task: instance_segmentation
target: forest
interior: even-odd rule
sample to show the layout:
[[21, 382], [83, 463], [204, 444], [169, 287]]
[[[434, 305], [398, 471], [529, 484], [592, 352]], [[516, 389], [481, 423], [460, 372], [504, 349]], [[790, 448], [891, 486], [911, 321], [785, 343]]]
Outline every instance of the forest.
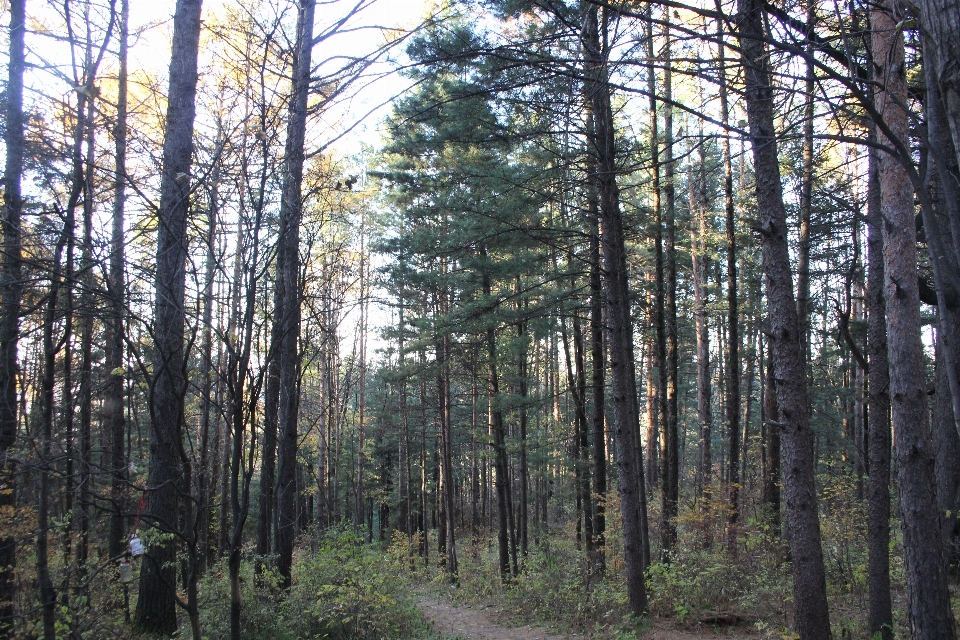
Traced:
[[[421, 0], [1, 0], [6, 73], [0, 81], [4, 159], [0, 240], [0, 636], [14, 638], [388, 638], [507, 637], [505, 629], [535, 623], [557, 635], [599, 638], [956, 639], [960, 569], [960, 5], [954, 0]], [[431, 610], [495, 612], [500, 631], [444, 630]]]

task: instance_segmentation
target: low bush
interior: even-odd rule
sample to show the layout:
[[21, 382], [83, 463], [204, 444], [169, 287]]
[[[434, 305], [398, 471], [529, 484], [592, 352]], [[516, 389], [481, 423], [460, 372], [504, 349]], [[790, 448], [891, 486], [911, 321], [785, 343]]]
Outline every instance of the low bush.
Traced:
[[[276, 588], [276, 574], [268, 570], [263, 576], [254, 576], [254, 562], [244, 562], [241, 571], [241, 626], [244, 638], [285, 640], [304, 639], [355, 640], [374, 639], [401, 639], [429, 637], [427, 624], [406, 591], [408, 566], [397, 554], [385, 553], [380, 544], [367, 544], [347, 526], [329, 531], [314, 549], [301, 548], [295, 557], [293, 571], [294, 581], [289, 593], [281, 597]], [[230, 584], [225, 561], [210, 570], [200, 583], [201, 627], [205, 637], [214, 640], [230, 637]], [[182, 637], [189, 637], [189, 629], [183, 629]]]
[[385, 553], [379, 544], [367, 545], [350, 528], [340, 528], [329, 533], [323, 538], [317, 551], [303, 554], [297, 562], [297, 581], [284, 604], [290, 623], [297, 636], [306, 638], [357, 639], [407, 638], [422, 634], [427, 629], [422, 616], [406, 594], [406, 565], [397, 554]]

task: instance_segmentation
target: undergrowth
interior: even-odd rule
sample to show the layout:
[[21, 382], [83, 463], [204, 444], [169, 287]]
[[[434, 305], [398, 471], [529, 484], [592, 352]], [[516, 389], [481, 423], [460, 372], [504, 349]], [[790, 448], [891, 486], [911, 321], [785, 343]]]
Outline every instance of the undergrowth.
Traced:
[[[427, 623], [411, 599], [407, 585], [409, 568], [401, 557], [386, 553], [380, 544], [367, 544], [347, 526], [329, 531], [312, 550], [308, 545], [298, 549], [293, 568], [294, 581], [289, 593], [281, 597], [276, 588], [276, 575], [269, 571], [261, 577], [255, 577], [253, 564], [247, 561], [242, 565], [241, 580], [242, 601], [241, 626], [244, 638], [257, 639], [272, 638], [276, 640], [319, 639], [339, 640], [424, 639], [431, 637]], [[200, 582], [201, 626], [205, 637], [214, 640], [230, 637], [230, 587], [226, 562], [208, 572]], [[189, 630], [184, 628], [180, 637], [189, 637]]]
[[[645, 575], [649, 609], [645, 620], [632, 620], [628, 614], [626, 587], [623, 580], [622, 543], [618, 518], [609, 516], [606, 546], [607, 569], [603, 576], [589, 569], [585, 553], [576, 543], [572, 523], [547, 535], [539, 531], [518, 575], [501, 582], [495, 536], [472, 536], [464, 530], [458, 540], [459, 576], [454, 589], [439, 568], [431, 568], [435, 595], [448, 596], [461, 606], [481, 603], [496, 610], [501, 617], [519, 624], [540, 623], [566, 633], [576, 633], [598, 638], [640, 638], [651, 624], [780, 640], [790, 638], [793, 612], [791, 567], [788, 546], [781, 534], [779, 522], [756, 505], [744, 510], [737, 525], [731, 528], [724, 496], [683, 506], [676, 521], [678, 537], [674, 550], [663, 559], [655, 543], [651, 553], [653, 560]], [[866, 638], [865, 616], [868, 600], [866, 580], [866, 517], [849, 475], [824, 475], [817, 479], [821, 487], [821, 523], [832, 623], [836, 637]], [[896, 631], [905, 633], [904, 580], [899, 531], [892, 527], [891, 565]], [[618, 513], [615, 495], [607, 513]], [[651, 539], [659, 539], [655, 524], [651, 525]], [[649, 521], [659, 522], [654, 505]]]
[[[396, 532], [390, 544], [366, 544], [349, 526], [332, 530], [319, 540], [299, 548], [295, 557], [293, 587], [281, 598], [272, 572], [255, 578], [252, 563], [242, 565], [242, 625], [244, 638], [305, 639], [432, 638], [427, 624], [412, 598], [427, 589], [437, 598], [450, 598], [458, 605], [491, 607], [505, 624], [540, 623], [563, 633], [575, 633], [599, 639], [629, 640], [644, 637], [646, 630], [666, 625], [701, 631], [725, 631], [730, 635], [781, 640], [792, 637], [792, 585], [788, 550], [776, 519], [755, 506], [745, 510], [733, 528], [723, 496], [683, 505], [676, 521], [678, 535], [675, 549], [664, 557], [654, 543], [651, 554], [654, 561], [645, 573], [649, 613], [641, 620], [629, 616], [622, 560], [623, 554], [619, 518], [608, 517], [605, 572], [590, 569], [584, 550], [577, 544], [572, 522], [549, 533], [536, 530], [519, 574], [501, 582], [495, 537], [463, 530], [458, 534], [459, 574], [453, 586], [432, 553], [426, 566], [406, 537]], [[818, 477], [821, 488], [821, 527], [833, 626], [837, 637], [866, 638], [864, 614], [867, 604], [865, 518], [862, 505], [849, 497], [854, 494], [849, 476]], [[211, 570], [200, 583], [202, 629], [210, 640], [229, 637], [229, 582], [225, 564]], [[891, 559], [897, 632], [904, 630], [903, 573], [898, 529], [894, 526]], [[618, 506], [615, 494], [608, 505], [608, 513], [617, 514]], [[650, 522], [660, 522], [653, 500]], [[651, 540], [660, 539], [655, 525], [651, 525]], [[435, 538], [426, 547], [436, 550]]]

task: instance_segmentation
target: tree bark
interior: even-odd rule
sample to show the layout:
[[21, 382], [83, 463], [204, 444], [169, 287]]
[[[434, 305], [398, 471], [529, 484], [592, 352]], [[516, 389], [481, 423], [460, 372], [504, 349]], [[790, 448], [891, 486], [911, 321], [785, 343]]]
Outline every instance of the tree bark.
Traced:
[[124, 392], [124, 344], [125, 290], [124, 259], [125, 251], [124, 236], [127, 130], [127, 63], [129, 20], [129, 0], [121, 0], [117, 111], [114, 133], [115, 143], [115, 166], [109, 271], [107, 285], [109, 307], [106, 321], [105, 376], [106, 381], [102, 412], [103, 427], [110, 439], [108, 468], [111, 475], [111, 494], [112, 507], [108, 549], [111, 557], [119, 555], [124, 549], [124, 490], [126, 483]]
[[[201, 0], [178, 0], [175, 16], [162, 170], [156, 264], [153, 373], [150, 398], [150, 456], [144, 521], [162, 531], [174, 532], [180, 508], [180, 491], [189, 494], [190, 486], [182, 486], [185, 460], [182, 438], [185, 384], [184, 373], [184, 299], [187, 238], [186, 230], [191, 181], [190, 176], [200, 28]], [[176, 544], [172, 541], [152, 543], [143, 562], [136, 616], [136, 625], [141, 632], [167, 634], [176, 630], [175, 579]]]
[[[18, 363], [19, 319], [23, 289], [21, 274], [21, 218], [23, 206], [21, 187], [25, 150], [23, 104], [23, 93], [25, 14], [25, 0], [10, 0], [8, 79], [6, 88], [4, 141], [6, 148], [5, 168], [3, 178], [4, 194], [2, 216], [2, 255], [0, 265], [0, 377], [0, 487], [0, 510], [15, 509], [15, 464], [8, 459], [8, 451], [16, 442], [18, 419], [18, 393], [17, 389]], [[16, 572], [16, 540], [10, 531], [0, 534], [0, 632], [13, 624], [17, 591]]]
[[[87, 105], [86, 127], [84, 132], [86, 148], [84, 165], [81, 253], [79, 278], [80, 290], [79, 300], [80, 348], [81, 359], [78, 394], [79, 416], [79, 480], [75, 513], [78, 536], [77, 556], [78, 582], [82, 584], [86, 578], [86, 563], [89, 550], [90, 506], [93, 477], [90, 469], [93, 464], [91, 432], [92, 426], [93, 382], [92, 376], [93, 362], [93, 324], [95, 310], [92, 292], [94, 288], [92, 223], [93, 225], [95, 149], [94, 101], [91, 97]], [[90, 60], [91, 47], [88, 43], [88, 58], [86, 66], [93, 82], [94, 68]]]
[[868, 629], [871, 635], [880, 633], [883, 640], [890, 640], [893, 636], [889, 565], [890, 511], [890, 461], [891, 453], [889, 377], [885, 316], [883, 246], [881, 207], [882, 208], [877, 151], [871, 149], [869, 160], [868, 205], [868, 281], [867, 285], [869, 378], [868, 383], [868, 413], [869, 417], [867, 498], [868, 524], [868, 580], [869, 596]]
[[[728, 322], [727, 352], [725, 391], [725, 409], [728, 433], [735, 433], [739, 431], [739, 413], [741, 400], [740, 379], [740, 348], [737, 265], [736, 218], [733, 193], [733, 177], [730, 144], [730, 136], [725, 133], [721, 140], [723, 159], [723, 182], [726, 244]], [[721, 119], [725, 126], [729, 124], [729, 101], [726, 68], [725, 47], [721, 44], [718, 48], [719, 69], [721, 69], [720, 92]], [[738, 515], [738, 503], [734, 499], [731, 503], [731, 519], [735, 521]], [[721, 38], [723, 34], [723, 23], [718, 26]]]
[[278, 568], [282, 590], [290, 588], [293, 549], [296, 532], [296, 476], [298, 433], [297, 425], [300, 360], [299, 354], [300, 322], [299, 244], [302, 209], [301, 187], [304, 161], [304, 150], [316, 0], [301, 0], [298, 17], [298, 35], [293, 67], [293, 79], [287, 127], [277, 260], [277, 287], [281, 290], [283, 305], [279, 348], [276, 355], [280, 360], [279, 385], [276, 551], [278, 555]]
[[[495, 330], [492, 326], [488, 326], [485, 337], [489, 371], [488, 394], [490, 428], [494, 453], [494, 479], [497, 501], [498, 528], [497, 532], [499, 573], [502, 581], [506, 582], [516, 572], [510, 573], [510, 543], [511, 533], [509, 523], [509, 485], [508, 464], [505, 440], [506, 435], [499, 395], [498, 359]], [[489, 298], [491, 294], [490, 274], [483, 273], [483, 295]], [[485, 259], [487, 255], [485, 246], [481, 246], [480, 255]]]
[[45, 640], [53, 640], [56, 636], [56, 595], [49, 568], [50, 473], [53, 433], [56, 359], [59, 348], [53, 336], [61, 283], [63, 278], [61, 262], [66, 239], [71, 231], [69, 226], [65, 226], [55, 251], [50, 279], [50, 286], [42, 326], [42, 344], [43, 360], [40, 384], [40, 483], [37, 504], [36, 567]]
[[692, 153], [688, 179], [689, 205], [692, 213], [691, 230], [691, 242], [692, 276], [694, 292], [694, 308], [697, 354], [697, 414], [699, 427], [698, 464], [696, 475], [696, 491], [698, 499], [703, 497], [705, 485], [709, 485], [711, 479], [712, 401], [710, 358], [710, 342], [707, 312], [707, 293], [706, 289], [709, 253], [706, 247], [707, 224], [705, 219], [706, 199], [704, 141], [702, 133], [699, 140], [700, 162], [698, 169], [692, 166]]
[[925, 67], [929, 63], [940, 94], [945, 117], [953, 144], [956, 163], [960, 164], [960, 67], [957, 63], [960, 58], [960, 6], [951, 0], [918, 0], [923, 30], [933, 44], [930, 56], [925, 47], [924, 56]]
[[[905, 563], [908, 591], [908, 616], [912, 639], [955, 638], [956, 634], [948, 593], [935, 491], [933, 445], [927, 424], [923, 354], [920, 325], [915, 216], [913, 189], [906, 170], [893, 155], [881, 154], [878, 158], [882, 206], [881, 210], [884, 251], [884, 291], [887, 327], [894, 450], [899, 484]], [[890, 132], [906, 145], [909, 133], [908, 115], [903, 107], [907, 100], [903, 36], [897, 25], [902, 18], [894, 2], [871, 10], [872, 51], [876, 84], [874, 98]], [[881, 144], [891, 142], [882, 134], [878, 136]]]
[[[366, 356], [367, 301], [366, 296], [366, 275], [365, 235], [364, 222], [361, 215], [359, 234], [360, 238], [359, 291], [359, 310], [360, 314], [359, 329], [359, 378], [357, 422], [357, 457], [355, 507], [355, 518], [354, 525], [358, 532], [363, 528], [364, 500], [365, 430]], [[372, 531], [367, 531], [367, 536], [372, 536]], [[437, 353], [439, 363], [441, 354]]]
[[219, 201], [219, 166], [211, 172], [211, 184], [208, 195], [208, 210], [207, 231], [205, 239], [206, 247], [203, 302], [201, 360], [200, 407], [200, 446], [197, 483], [198, 510], [197, 517], [197, 533], [199, 573], [204, 573], [209, 555], [209, 526], [213, 503], [209, 495], [210, 476], [209, 469], [210, 454], [212, 394], [213, 390], [213, 336], [214, 278], [216, 263], [216, 236]]
[[[458, 560], [456, 551], [454, 489], [452, 467], [452, 410], [450, 361], [452, 357], [449, 332], [444, 331], [442, 335], [437, 336], [437, 356], [438, 407], [440, 431], [440, 463], [441, 482], [443, 489], [439, 497], [442, 502], [443, 520], [438, 524], [444, 531], [446, 557], [444, 566], [451, 581], [456, 583], [458, 570]], [[444, 290], [438, 302], [438, 314], [449, 313], [448, 293]]]
[[647, 3], [646, 11], [647, 61], [647, 81], [649, 100], [651, 172], [650, 190], [652, 202], [655, 251], [655, 301], [653, 312], [656, 337], [654, 350], [651, 356], [653, 363], [651, 374], [656, 370], [656, 377], [654, 381], [656, 402], [655, 413], [651, 421], [653, 438], [648, 439], [647, 465], [652, 477], [649, 481], [651, 487], [661, 485], [662, 477], [660, 449], [664, 434], [666, 416], [666, 391], [667, 383], [666, 352], [665, 299], [663, 217], [661, 198], [661, 178], [658, 103], [656, 95], [656, 75], [652, 3]]
[[[810, 261], [811, 243], [810, 234], [814, 172], [814, 133], [813, 129], [814, 115], [815, 69], [814, 63], [807, 59], [804, 87], [803, 138], [801, 148], [801, 163], [798, 240], [797, 253], [797, 308], [805, 367], [808, 374], [808, 385], [812, 380], [810, 376]], [[816, 1], [807, 0], [807, 27], [812, 33], [816, 17]], [[808, 42], [807, 51], [813, 56], [813, 44]]]
[[[264, 398], [263, 419], [263, 441], [261, 453], [259, 505], [256, 554], [260, 556], [267, 556], [274, 550], [273, 545], [276, 500], [275, 485], [276, 481], [277, 425], [279, 406], [280, 372], [280, 344], [282, 339], [283, 307], [283, 294], [282, 289], [275, 287], [274, 296], [273, 322], [271, 326], [271, 346], [268, 358]], [[260, 569], [265, 568], [261, 562]]]
[[597, 158], [597, 172], [590, 178], [596, 185], [602, 231], [601, 238], [606, 278], [605, 282], [611, 375], [611, 396], [613, 403], [613, 432], [618, 470], [626, 580], [629, 610], [638, 617], [645, 612], [647, 605], [644, 577], [643, 547], [646, 536], [642, 526], [644, 489], [643, 472], [636, 449], [639, 438], [639, 425], [635, 373], [632, 367], [633, 340], [629, 298], [623, 221], [619, 205], [613, 113], [607, 71], [606, 48], [601, 46], [599, 6], [584, 2], [582, 8], [584, 17], [581, 37], [586, 77], [586, 94], [591, 103], [596, 125], [588, 145]]
[[[594, 539], [593, 549], [595, 555], [593, 561], [594, 570], [601, 574], [605, 571], [605, 511], [607, 488], [607, 467], [605, 420], [605, 367], [603, 329], [603, 311], [600, 244], [597, 202], [594, 197], [591, 205], [590, 218], [590, 320], [592, 375], [591, 383], [593, 398], [591, 422], [592, 428], [594, 493], [593, 498], [594, 510], [592, 535]], [[650, 445], [648, 439], [648, 449], [655, 448]]]
[[679, 419], [679, 386], [677, 300], [676, 223], [673, 112], [671, 48], [669, 26], [664, 25], [664, 184], [664, 271], [665, 301], [664, 312], [666, 368], [665, 405], [666, 409], [662, 423], [664, 449], [661, 456], [663, 469], [662, 482], [661, 561], [668, 562], [677, 538], [676, 520], [679, 503], [679, 477], [680, 449], [678, 425]]
[[[518, 355], [518, 390], [520, 399], [519, 432], [520, 447], [519, 456], [519, 505], [518, 540], [521, 559], [525, 562], [528, 554], [528, 500], [529, 478], [527, 451], [527, 439], [528, 417], [527, 409], [528, 393], [528, 361], [528, 354], [526, 324], [526, 320], [522, 318], [518, 325], [518, 339], [520, 343], [520, 351]], [[524, 313], [519, 307], [517, 312]], [[519, 290], [519, 278], [517, 284]]]
[[960, 519], [957, 512], [958, 500], [958, 488], [960, 488], [960, 439], [954, 427], [953, 413], [946, 371], [947, 364], [943, 354], [938, 335], [936, 349], [936, 376], [934, 402], [931, 413], [936, 451], [936, 476], [938, 508], [941, 519], [941, 525], [946, 565], [951, 573], [955, 572], [959, 553]]
[[768, 381], [777, 394], [779, 414], [778, 427], [782, 434], [783, 475], [792, 561], [795, 628], [802, 640], [828, 640], [831, 636], [814, 473], [813, 433], [809, 423], [809, 405], [802, 344], [791, 276], [785, 211], [779, 171], [769, 60], [764, 42], [764, 9], [760, 0], [738, 0], [739, 28], [737, 35], [740, 42], [749, 130], [753, 152], [764, 277], [770, 321], [769, 336], [773, 359], [773, 379]]
[[944, 104], [937, 79], [937, 47], [927, 36], [923, 41], [924, 73], [927, 89], [924, 103], [927, 151], [927, 162], [934, 165], [936, 178], [931, 185], [936, 194], [936, 208], [924, 206], [922, 212], [925, 239], [934, 273], [938, 300], [939, 328], [938, 342], [949, 393], [950, 405], [952, 410], [954, 431], [960, 434], [960, 313], [960, 292], [957, 287], [960, 282], [960, 169], [949, 133]]

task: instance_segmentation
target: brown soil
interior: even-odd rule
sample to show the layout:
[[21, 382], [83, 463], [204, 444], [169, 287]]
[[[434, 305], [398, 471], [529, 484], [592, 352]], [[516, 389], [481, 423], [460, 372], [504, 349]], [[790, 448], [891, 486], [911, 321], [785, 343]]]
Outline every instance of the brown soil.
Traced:
[[434, 631], [446, 637], [468, 640], [560, 640], [571, 636], [556, 635], [539, 628], [528, 626], [511, 628], [497, 623], [495, 613], [491, 608], [477, 609], [454, 606], [448, 602], [439, 601], [422, 595], [417, 600], [417, 605], [430, 622]]
[[[479, 608], [461, 607], [422, 595], [416, 601], [418, 607], [430, 622], [434, 632], [446, 638], [469, 640], [561, 640], [567, 638], [585, 638], [582, 634], [561, 635], [536, 626], [511, 627], [500, 623], [495, 609], [488, 607]], [[670, 623], [654, 620], [652, 627], [643, 634], [644, 640], [702, 640], [706, 638], [736, 638], [756, 640], [762, 637], [756, 631], [743, 627], [732, 627], [718, 628], [713, 625], [705, 625], [700, 632], [674, 628]]]

